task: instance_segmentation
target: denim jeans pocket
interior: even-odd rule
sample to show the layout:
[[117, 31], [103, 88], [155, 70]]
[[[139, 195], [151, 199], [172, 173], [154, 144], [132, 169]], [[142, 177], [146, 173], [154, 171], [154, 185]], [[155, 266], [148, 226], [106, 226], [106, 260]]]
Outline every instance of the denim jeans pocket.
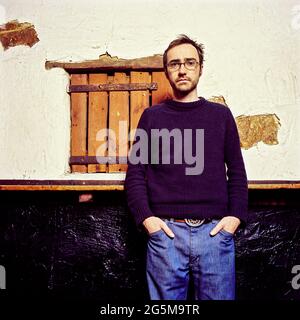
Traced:
[[221, 234], [225, 236], [225, 237], [232, 238], [234, 237], [234, 234], [230, 232], [223, 229], [222, 229], [218, 232]]
[[159, 230], [148, 234], [149, 237], [154, 237], [158, 236], [163, 233], [165, 233], [163, 229], [161, 229]]
[[[222, 228], [219, 232], [221, 235], [227, 238], [233, 238], [234, 236], [234, 234], [230, 232], [223, 229]], [[216, 219], [213, 219], [212, 222], [212, 224], [216, 225], [220, 220]]]

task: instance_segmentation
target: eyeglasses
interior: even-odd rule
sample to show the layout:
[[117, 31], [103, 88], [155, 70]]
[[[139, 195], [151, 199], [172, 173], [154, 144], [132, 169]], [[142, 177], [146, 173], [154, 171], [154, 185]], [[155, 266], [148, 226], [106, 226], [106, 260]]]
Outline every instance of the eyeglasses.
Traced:
[[199, 62], [194, 59], [189, 59], [182, 62], [176, 61], [172, 61], [167, 64], [168, 69], [171, 71], [178, 71], [180, 69], [181, 65], [185, 65], [183, 66], [188, 70], [194, 70], [196, 69]]

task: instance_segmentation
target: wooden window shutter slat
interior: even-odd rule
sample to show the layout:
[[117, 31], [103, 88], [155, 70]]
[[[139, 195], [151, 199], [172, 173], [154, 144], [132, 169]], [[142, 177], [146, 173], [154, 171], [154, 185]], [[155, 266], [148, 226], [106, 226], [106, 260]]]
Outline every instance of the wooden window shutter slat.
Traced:
[[[149, 90], [144, 90], [146, 91], [134, 91], [130, 92], [130, 131], [137, 128], [137, 125], [141, 115], [143, 112], [145, 108], [149, 107], [150, 103], [149, 102]], [[130, 81], [133, 83], [149, 83], [151, 82], [151, 78], [149, 73], [147, 72], [141, 72], [134, 71], [130, 72]], [[130, 143], [129, 147], [131, 147], [131, 140]]]
[[[128, 91], [111, 91], [109, 94], [109, 128], [112, 129], [115, 134], [116, 142], [116, 146], [112, 146], [115, 148], [116, 156], [127, 157], [128, 149], [129, 110], [129, 95]], [[113, 79], [113, 83], [129, 83], [129, 79], [125, 73], [120, 72], [116, 72]], [[109, 164], [108, 166], [109, 172], [127, 171], [127, 164]], [[119, 121], [126, 121], [126, 134], [119, 135]], [[110, 148], [113, 141], [109, 140], [108, 144]]]
[[[88, 156], [106, 156], [106, 152], [103, 148], [99, 149], [97, 155], [96, 153], [99, 146], [105, 143], [105, 141], [97, 141], [96, 137], [99, 130], [107, 128], [108, 106], [108, 92], [89, 92], [89, 98], [88, 121]], [[100, 74], [89, 74], [89, 84], [107, 84], [108, 79], [107, 74], [104, 73]], [[88, 173], [99, 172], [106, 172], [107, 166], [106, 164], [98, 164], [94, 165], [90, 164], [92, 165], [88, 165]]]
[[171, 98], [173, 97], [172, 89], [166, 77], [164, 72], [152, 72], [152, 82], [156, 82], [158, 85], [158, 90], [152, 91], [152, 105], [153, 105], [157, 104], [166, 99]]
[[[87, 93], [71, 93], [71, 156], [85, 156], [87, 151], [86, 139], [87, 137]], [[88, 78], [87, 74], [72, 74], [70, 80], [72, 85], [77, 85], [88, 84]], [[87, 172], [87, 165], [72, 165], [72, 172]]]

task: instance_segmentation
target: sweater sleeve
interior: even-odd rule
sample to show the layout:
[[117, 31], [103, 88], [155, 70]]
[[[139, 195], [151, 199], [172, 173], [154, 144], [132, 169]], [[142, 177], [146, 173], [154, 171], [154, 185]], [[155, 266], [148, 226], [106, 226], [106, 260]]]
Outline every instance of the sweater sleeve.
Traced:
[[231, 111], [227, 107], [226, 129], [225, 142], [225, 161], [227, 169], [227, 179], [228, 201], [228, 215], [238, 217], [241, 221], [243, 226], [247, 223], [248, 217], [248, 186], [247, 177], [241, 150], [240, 145], [240, 141], [236, 123]]
[[[151, 211], [149, 204], [147, 189], [146, 173], [148, 164], [144, 164], [140, 162], [136, 164], [131, 163], [130, 158], [132, 147], [129, 152], [127, 173], [126, 174], [125, 183], [124, 187], [125, 187], [126, 196], [129, 209], [134, 218], [136, 225], [140, 228], [142, 223], [146, 218], [154, 215]], [[149, 110], [145, 109], [140, 118], [137, 128], [145, 130], [149, 140], [149, 132], [150, 132], [148, 111]], [[136, 133], [132, 146], [136, 144], [140, 140], [137, 140], [137, 135]], [[149, 153], [149, 147], [147, 144], [148, 151]]]

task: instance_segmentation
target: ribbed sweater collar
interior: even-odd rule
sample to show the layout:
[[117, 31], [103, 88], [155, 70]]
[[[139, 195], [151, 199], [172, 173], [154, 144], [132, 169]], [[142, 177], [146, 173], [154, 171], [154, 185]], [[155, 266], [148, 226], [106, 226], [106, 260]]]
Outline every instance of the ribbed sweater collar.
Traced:
[[169, 99], [165, 101], [166, 106], [174, 110], [181, 111], [188, 111], [199, 107], [203, 105], [205, 101], [206, 100], [202, 97], [199, 97], [199, 100], [198, 100], [191, 102], [182, 102], [176, 101]]

